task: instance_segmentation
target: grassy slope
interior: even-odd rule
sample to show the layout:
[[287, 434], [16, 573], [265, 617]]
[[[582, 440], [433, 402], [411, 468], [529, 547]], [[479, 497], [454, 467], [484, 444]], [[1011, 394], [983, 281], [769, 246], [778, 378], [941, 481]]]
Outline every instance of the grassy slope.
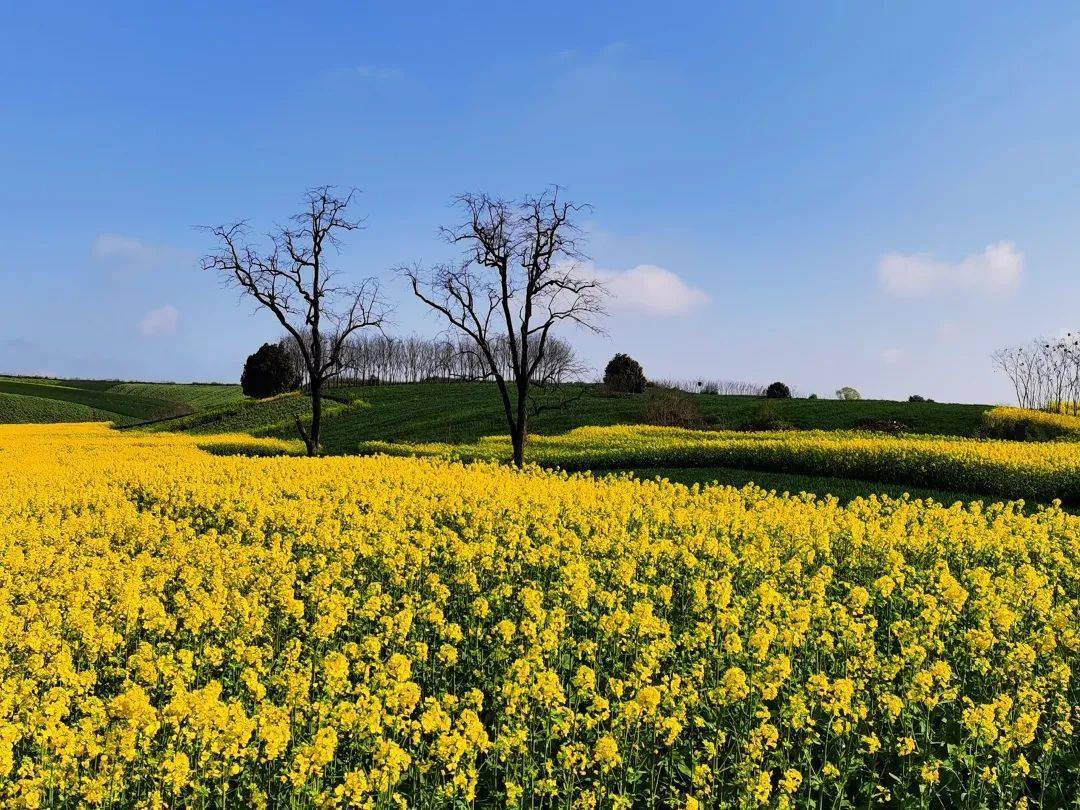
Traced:
[[[149, 431], [180, 431], [200, 434], [240, 432], [296, 438], [294, 416], [307, 417], [310, 413], [310, 401], [308, 397], [297, 394], [286, 394], [281, 396], [264, 400], [246, 400], [213, 408], [146, 426]], [[323, 413], [332, 414], [335, 407], [343, 407], [337, 403], [326, 403]]]
[[8, 393], [78, 404], [119, 415], [124, 422], [129, 422], [162, 418], [177, 413], [182, 406], [156, 399], [84, 387], [77, 387], [49, 382], [16, 380], [9, 378], [0, 378], [0, 393]]
[[[355, 404], [326, 418], [323, 430], [325, 448], [332, 453], [352, 452], [360, 442], [374, 440], [412, 442], [470, 442], [486, 435], [505, 434], [506, 429], [495, 386], [481, 383], [429, 384], [367, 387], [335, 390], [334, 396], [349, 399]], [[901, 421], [918, 434], [976, 436], [983, 414], [990, 406], [944, 404], [792, 399], [767, 401], [780, 419], [802, 428], [851, 429], [864, 419], [891, 419]], [[637, 424], [644, 421], [647, 395], [609, 396], [591, 385], [580, 398], [567, 408], [546, 412], [530, 423], [531, 433], [556, 434], [585, 425]], [[753, 397], [694, 395], [705, 422], [714, 427], [737, 428], [744, 426], [766, 401]]]
[[[187, 415], [211, 408], [236, 408], [245, 399], [237, 385], [121, 382], [114, 380], [83, 380], [34, 377], [0, 376], [0, 396], [21, 398], [7, 400], [7, 404], [0, 412], [0, 423], [11, 422], [113, 421], [121, 425], [130, 425]], [[31, 404], [23, 400], [35, 400]]]
[[796, 427], [806, 429], [843, 430], [853, 429], [864, 419], [900, 421], [917, 434], [971, 437], [977, 435], [984, 413], [990, 409], [988, 405], [937, 403], [915, 403], [873, 400], [844, 401], [823, 399], [764, 400], [756, 397], [697, 395], [705, 418], [714, 426], [726, 428], [741, 428], [752, 416], [756, 410], [766, 407], [773, 410], [780, 419]]
[[4, 375], [0, 375], [0, 380], [35, 384], [77, 388], [91, 390], [104, 391], [117, 385], [119, 380], [102, 380], [70, 379], [47, 377]]
[[122, 418], [117, 414], [99, 410], [73, 402], [7, 393], [0, 393], [0, 424], [114, 421]]
[[195, 411], [199, 411], [242, 403], [245, 399], [239, 385], [208, 383], [196, 383], [188, 384], [128, 382], [113, 385], [108, 389], [110, 393], [130, 395], [185, 405]]

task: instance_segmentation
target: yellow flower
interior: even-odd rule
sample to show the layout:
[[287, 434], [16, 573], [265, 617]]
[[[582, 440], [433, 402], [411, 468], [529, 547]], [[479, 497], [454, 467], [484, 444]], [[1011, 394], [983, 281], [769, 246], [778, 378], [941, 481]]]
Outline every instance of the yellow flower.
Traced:
[[939, 772], [940, 764], [936, 759], [923, 764], [920, 773], [922, 781], [928, 783], [937, 783], [940, 777]]
[[609, 735], [605, 735], [599, 739], [595, 745], [593, 755], [593, 761], [600, 766], [602, 771], [608, 771], [619, 765], [622, 760], [620, 754], [618, 745], [614, 738]]

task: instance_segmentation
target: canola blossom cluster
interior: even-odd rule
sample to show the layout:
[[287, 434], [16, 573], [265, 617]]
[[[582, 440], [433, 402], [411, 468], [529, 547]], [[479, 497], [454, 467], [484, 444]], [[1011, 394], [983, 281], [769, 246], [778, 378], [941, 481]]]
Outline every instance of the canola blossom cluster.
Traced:
[[[638, 425], [578, 428], [559, 435], [532, 435], [526, 456], [533, 461], [565, 470], [721, 466], [745, 469], [832, 476], [988, 494], [1047, 503], [1057, 499], [1070, 504], [1080, 503], [1080, 445], [1071, 441], [1029, 442], [917, 436], [885, 436], [854, 432], [824, 431], [711, 431]], [[366, 442], [359, 448], [367, 452], [426, 455], [473, 460], [510, 458], [509, 439], [492, 436], [467, 445]]]
[[390, 458], [245, 458], [210, 455], [187, 436], [122, 434], [101, 426], [0, 427], [0, 805], [23, 807], [616, 807], [1062, 806], [1078, 794], [1080, 761], [1080, 520], [1054, 507], [1028, 515], [1014, 505], [943, 506], [905, 499], [821, 500], [773, 495], [756, 488], [697, 487], [433, 460]]

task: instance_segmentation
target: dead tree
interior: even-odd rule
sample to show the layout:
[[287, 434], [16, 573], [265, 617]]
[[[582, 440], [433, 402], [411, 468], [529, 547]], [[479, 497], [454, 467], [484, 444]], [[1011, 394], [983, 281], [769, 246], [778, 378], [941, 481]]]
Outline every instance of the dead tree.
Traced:
[[[460, 227], [441, 231], [448, 242], [461, 248], [464, 256], [455, 264], [441, 264], [425, 270], [417, 266], [398, 268], [410, 283], [414, 295], [447, 320], [451, 328], [466, 336], [496, 383], [510, 434], [514, 464], [522, 467], [528, 430], [528, 405], [530, 388], [545, 359], [552, 330], [566, 322], [594, 331], [600, 331], [596, 322], [603, 313], [603, 288], [598, 281], [582, 273], [583, 254], [577, 245], [581, 233], [574, 220], [588, 207], [561, 199], [558, 186], [515, 203], [480, 194], [466, 194], [456, 199], [466, 219]], [[498, 343], [505, 340], [510, 369], [506, 369]]]
[[340, 197], [332, 186], [312, 188], [304, 196], [304, 209], [290, 220], [291, 224], [268, 234], [269, 244], [263, 251], [247, 243], [247, 222], [208, 228], [220, 245], [217, 252], [203, 257], [202, 268], [224, 274], [228, 281], [273, 314], [294, 342], [302, 361], [312, 402], [311, 425], [306, 429], [298, 417], [295, 423], [310, 456], [319, 452], [323, 390], [340, 370], [342, 349], [351, 335], [366, 327], [381, 328], [385, 313], [376, 281], [369, 278], [354, 286], [340, 284], [340, 271], [332, 266], [331, 255], [340, 249], [340, 236], [360, 228], [360, 221], [348, 218], [347, 210], [356, 195], [353, 190]]

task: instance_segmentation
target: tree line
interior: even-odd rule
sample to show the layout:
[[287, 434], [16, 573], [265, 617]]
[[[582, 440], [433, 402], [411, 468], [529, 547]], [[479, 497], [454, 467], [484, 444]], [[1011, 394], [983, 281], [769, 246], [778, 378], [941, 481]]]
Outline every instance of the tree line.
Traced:
[[[340, 352], [339, 367], [330, 384], [337, 386], [346, 386], [432, 382], [465, 382], [490, 381], [494, 377], [487, 360], [477, 352], [469, 338], [430, 338], [414, 335], [399, 338], [382, 332], [354, 334], [345, 341]], [[533, 375], [533, 382], [558, 384], [580, 379], [586, 370], [578, 360], [570, 343], [561, 337], [552, 337], [548, 342]], [[295, 339], [287, 334], [278, 342], [289, 357], [303, 387], [308, 387], [309, 381], [304, 365], [302, 353]], [[492, 339], [493, 354], [506, 377], [513, 376], [513, 366], [509, 343], [503, 336]]]
[[1080, 334], [1069, 332], [1062, 337], [1051, 339], [1039, 339], [1017, 346], [1003, 348], [994, 353], [993, 362], [1010, 380], [1020, 407], [1080, 415]]

